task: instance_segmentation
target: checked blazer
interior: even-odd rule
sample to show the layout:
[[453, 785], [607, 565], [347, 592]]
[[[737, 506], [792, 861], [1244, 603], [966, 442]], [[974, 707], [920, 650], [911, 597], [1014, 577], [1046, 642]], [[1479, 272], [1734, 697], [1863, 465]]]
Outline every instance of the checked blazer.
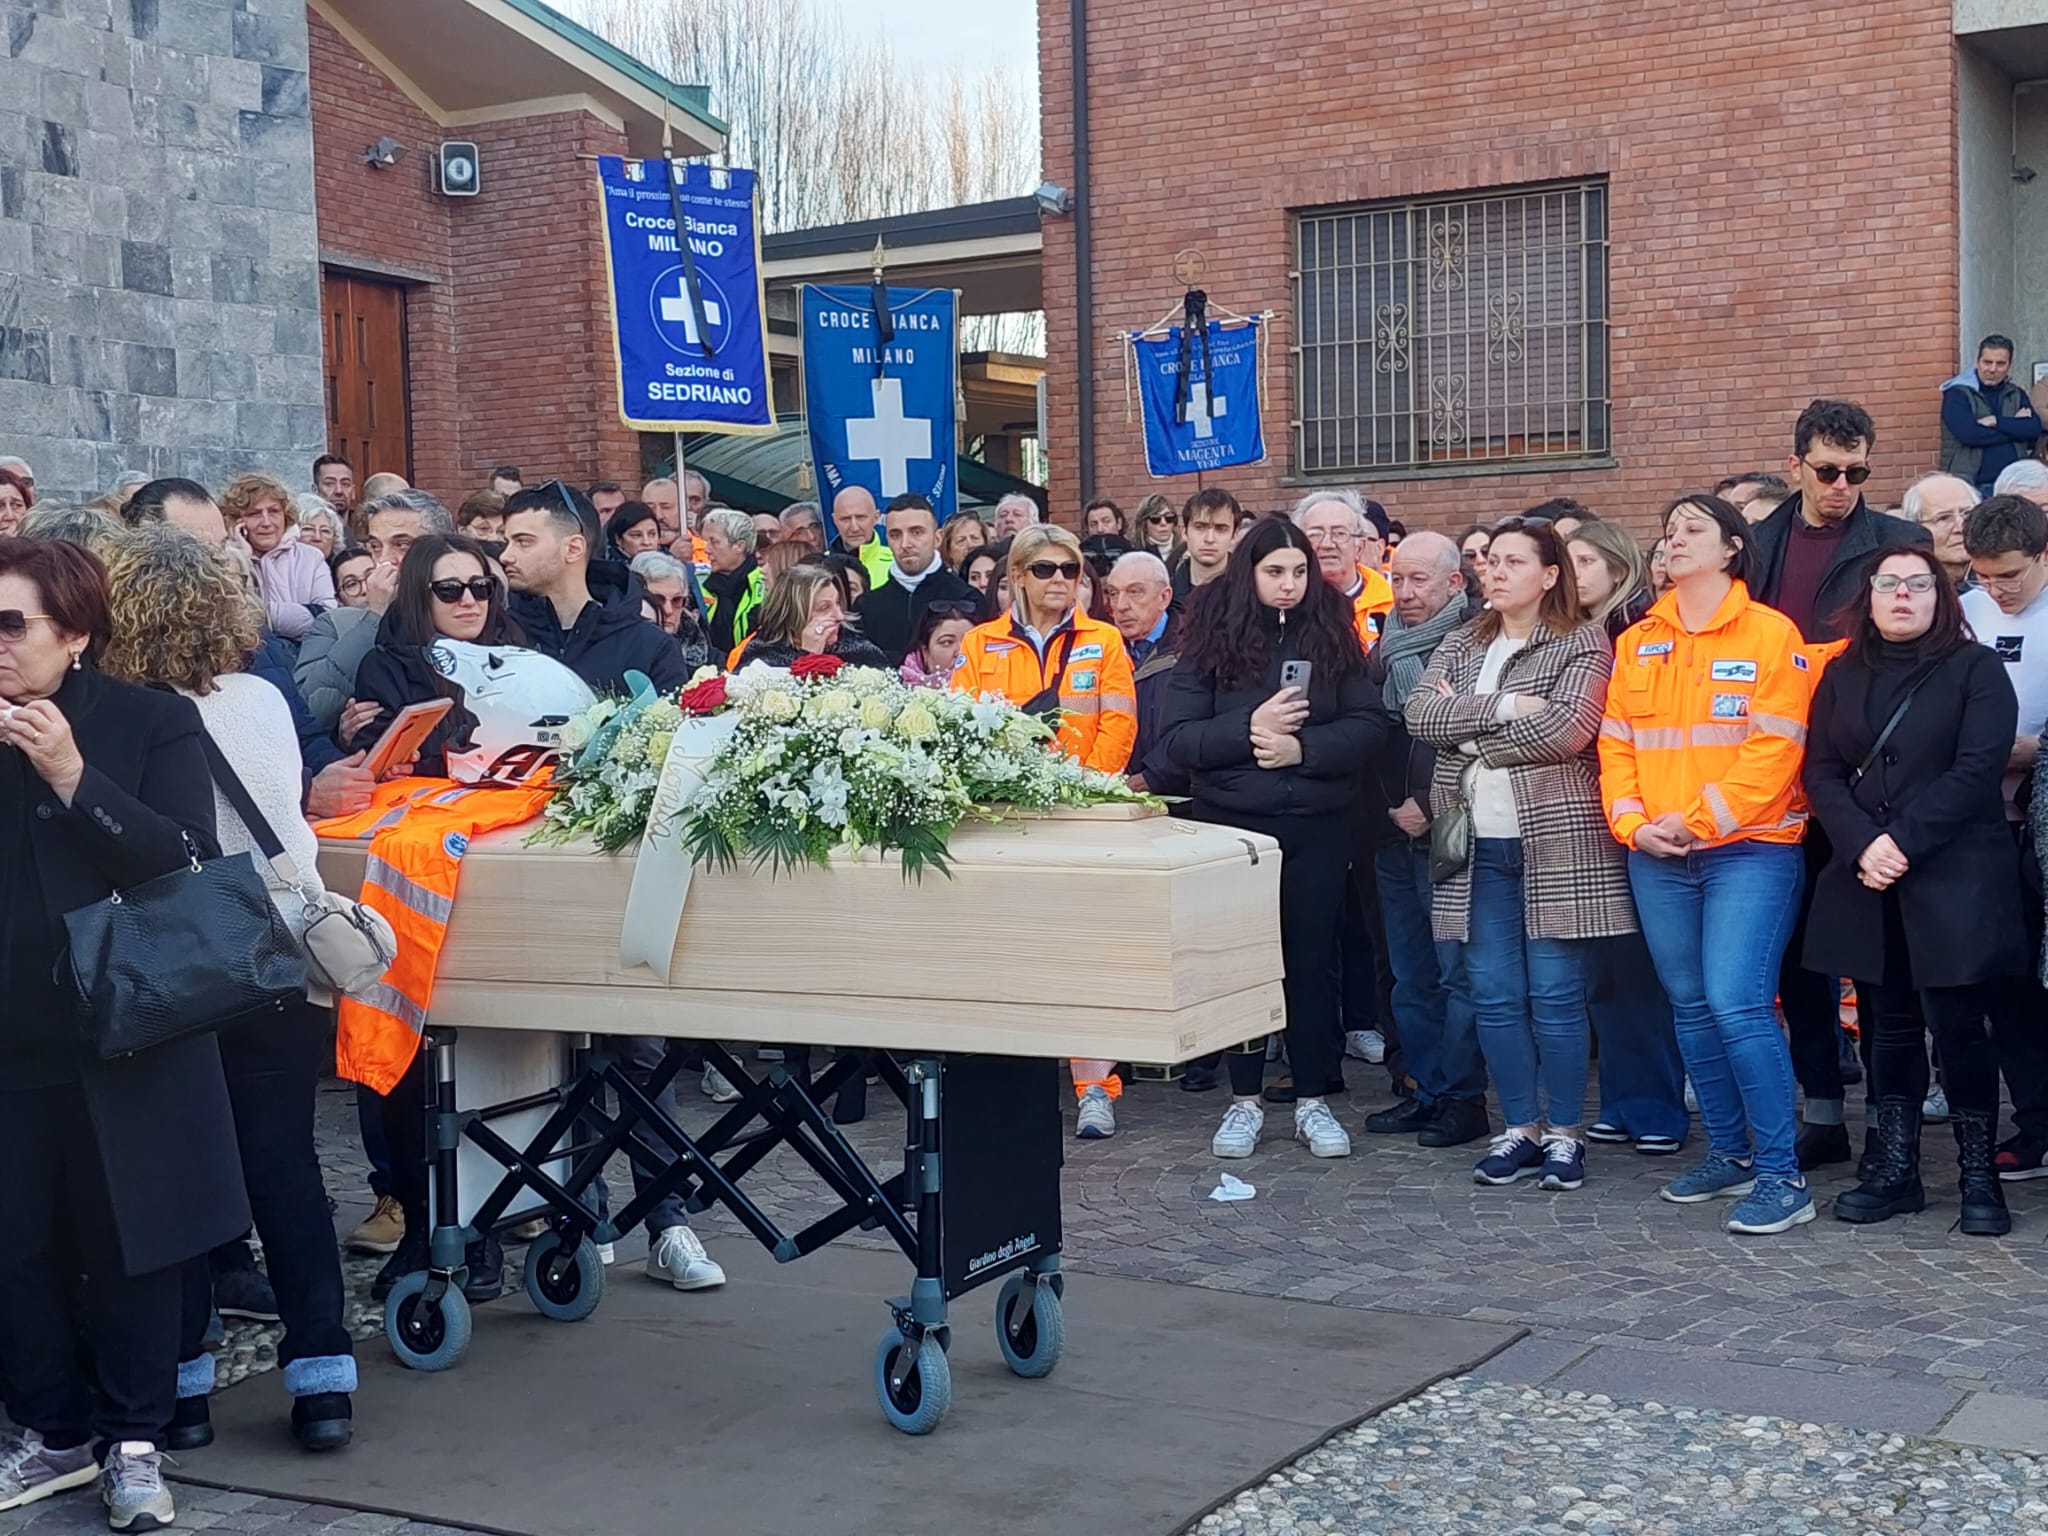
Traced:
[[[1509, 770], [1523, 848], [1525, 931], [1532, 938], [1587, 939], [1635, 932], [1638, 927], [1622, 850], [1608, 827], [1600, 795], [1596, 746], [1614, 654], [1601, 626], [1590, 622], [1556, 635], [1539, 623], [1525, 645], [1509, 657], [1492, 695], [1474, 693], [1487, 647], [1473, 621], [1445, 638], [1404, 707], [1412, 737], [1439, 748], [1429, 796], [1433, 818], [1462, 803], [1465, 767], [1475, 760], [1460, 744], [1473, 742], [1480, 766]], [[1436, 940], [1463, 942], [1468, 938], [1471, 880], [1469, 867], [1433, 889], [1432, 924]], [[1502, 694], [1534, 695], [1547, 707], [1504, 723], [1496, 717]], [[1438, 679], [1448, 681], [1452, 694], [1439, 693]]]

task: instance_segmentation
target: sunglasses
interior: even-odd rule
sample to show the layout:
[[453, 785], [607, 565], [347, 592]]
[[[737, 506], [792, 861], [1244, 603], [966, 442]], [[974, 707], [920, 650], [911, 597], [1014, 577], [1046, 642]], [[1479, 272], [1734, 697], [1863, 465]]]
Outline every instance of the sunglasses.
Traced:
[[465, 580], [452, 579], [439, 580], [429, 583], [429, 590], [437, 601], [451, 606], [461, 601], [465, 593], [478, 602], [489, 602], [497, 589], [492, 578], [480, 576]]
[[933, 602], [927, 605], [926, 612], [937, 615], [941, 620], [956, 619], [974, 619], [981, 610], [981, 605], [964, 601], [948, 600]]
[[1169, 526], [1175, 525], [1179, 519], [1173, 514], [1148, 514], [1143, 521], [1148, 525]]
[[17, 642], [25, 638], [32, 621], [52, 617], [42, 613], [29, 613], [15, 609], [0, 610], [0, 641]]
[[1833, 485], [1844, 478], [1851, 486], [1860, 486], [1869, 479], [1872, 470], [1867, 463], [1848, 466], [1826, 465], [1817, 465], [1802, 459], [1802, 463], [1807, 466], [1824, 485]]
[[1079, 577], [1083, 566], [1077, 561], [1054, 562], [1050, 561], [1035, 561], [1026, 566], [1027, 573], [1037, 580], [1046, 581], [1059, 577], [1072, 581]]
[[1872, 576], [1870, 583], [1871, 589], [1877, 594], [1893, 594], [1902, 587], [1909, 593], [1918, 595], [1933, 591], [1936, 579], [1930, 572], [1903, 576], [1891, 572]]

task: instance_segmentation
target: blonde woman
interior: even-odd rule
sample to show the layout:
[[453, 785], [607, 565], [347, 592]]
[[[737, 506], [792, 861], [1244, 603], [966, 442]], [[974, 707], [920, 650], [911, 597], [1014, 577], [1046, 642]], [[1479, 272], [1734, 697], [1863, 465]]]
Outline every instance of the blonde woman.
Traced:
[[[112, 605], [112, 635], [102, 665], [113, 677], [175, 690], [194, 701], [206, 731], [295, 866], [299, 885], [287, 885], [264, 857], [255, 836], [217, 786], [215, 812], [222, 853], [251, 853], [281, 915], [298, 932], [305, 919], [301, 890], [318, 891], [317, 845], [301, 812], [302, 760], [291, 710], [276, 686], [243, 670], [261, 635], [263, 613], [233, 557], [168, 524], [130, 531], [105, 546]], [[314, 1105], [326, 1029], [312, 999], [300, 998], [285, 1013], [217, 1032], [250, 1204], [286, 1329], [279, 1355], [294, 1435], [307, 1450], [330, 1449], [348, 1443], [356, 1372], [336, 1242], [314, 1143]], [[202, 1348], [212, 1283], [204, 1256], [185, 1266], [185, 1324], [180, 1350], [178, 1409], [170, 1425], [168, 1448], [175, 1450], [211, 1442], [206, 1393], [212, 1385], [212, 1361]]]
[[852, 666], [888, 668], [885, 654], [858, 633], [856, 622], [844, 605], [841, 585], [833, 571], [824, 566], [799, 563], [788, 568], [770, 587], [757, 626], [740, 651], [734, 670], [755, 661], [786, 668], [800, 656], [829, 654]]
[[320, 612], [338, 603], [326, 557], [313, 543], [301, 541], [298, 526], [299, 513], [295, 497], [282, 482], [267, 474], [251, 473], [236, 477], [220, 496], [220, 507], [233, 539], [252, 557], [257, 585], [270, 627], [288, 641], [301, 639]]

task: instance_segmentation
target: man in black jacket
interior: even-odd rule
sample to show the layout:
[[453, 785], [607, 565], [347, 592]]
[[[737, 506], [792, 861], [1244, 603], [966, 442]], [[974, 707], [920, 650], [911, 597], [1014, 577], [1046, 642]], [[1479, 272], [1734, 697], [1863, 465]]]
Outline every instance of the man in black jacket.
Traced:
[[627, 695], [626, 672], [641, 671], [664, 693], [681, 688], [689, 680], [675, 640], [642, 615], [639, 586], [627, 568], [607, 563], [591, 564], [591, 551], [598, 546], [595, 515], [583, 494], [558, 482], [516, 493], [506, 504], [503, 564], [512, 591], [509, 606], [535, 650], [562, 662], [600, 694]]
[[924, 496], [910, 492], [893, 498], [885, 511], [887, 546], [894, 558], [856, 605], [864, 636], [885, 654], [892, 666], [900, 666], [909, 651], [921, 616], [933, 601], [976, 603], [980, 596], [965, 581], [945, 569], [938, 558], [938, 533], [934, 509]]
[[[1925, 528], [1869, 509], [1859, 489], [1869, 476], [1876, 429], [1867, 413], [1853, 402], [1813, 400], [1797, 420], [1788, 467], [1797, 491], [1754, 526], [1751, 596], [1791, 618], [1809, 643], [1840, 638], [1836, 617], [1855, 602], [1865, 557], [1880, 549], [1931, 542]], [[1806, 1099], [1797, 1146], [1802, 1169], [1849, 1160], [1850, 1145], [1844, 1119], [1845, 1078], [1838, 978], [1819, 976], [1799, 965], [1812, 893], [1831, 852], [1819, 825], [1809, 822], [1804, 848], [1807, 876], [1798, 922], [1781, 965], [1779, 990], [1797, 1079]]]

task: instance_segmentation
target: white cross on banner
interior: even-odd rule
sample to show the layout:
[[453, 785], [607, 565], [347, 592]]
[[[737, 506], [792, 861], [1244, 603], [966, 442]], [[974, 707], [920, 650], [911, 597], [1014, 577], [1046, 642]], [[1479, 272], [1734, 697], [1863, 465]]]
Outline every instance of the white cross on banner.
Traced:
[[1187, 420], [1193, 425], [1198, 439], [1208, 439], [1214, 436], [1215, 429], [1213, 423], [1226, 415], [1228, 401], [1220, 395], [1212, 402], [1209, 397], [1209, 385], [1205, 382], [1198, 382], [1190, 386], [1187, 408]]
[[846, 421], [848, 456], [853, 459], [875, 461], [880, 465], [881, 497], [890, 498], [909, 490], [908, 464], [932, 460], [933, 423], [927, 419], [904, 416], [901, 379], [882, 378], [871, 381], [873, 416]]
[[[661, 319], [666, 323], [681, 323], [685, 329], [686, 339], [690, 345], [702, 346], [703, 342], [698, 333], [695, 317], [689, 300], [686, 279], [680, 274], [677, 279], [678, 296], [663, 295], [659, 301]], [[707, 298], [704, 305], [706, 323], [713, 326], [720, 323], [719, 307]]]

